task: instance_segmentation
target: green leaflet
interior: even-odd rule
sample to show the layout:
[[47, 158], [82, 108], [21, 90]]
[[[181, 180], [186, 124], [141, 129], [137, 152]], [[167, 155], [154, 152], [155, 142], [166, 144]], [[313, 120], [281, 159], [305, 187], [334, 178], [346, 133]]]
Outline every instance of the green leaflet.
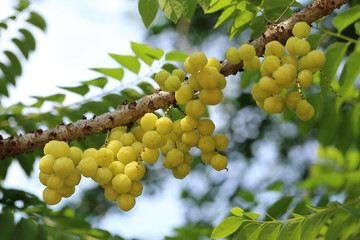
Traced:
[[14, 76], [18, 76], [22, 74], [22, 69], [21, 64], [17, 56], [13, 53], [9, 51], [4, 51], [4, 53], [8, 58], [11, 64], [9, 67], [9, 68]]
[[95, 86], [101, 88], [105, 88], [103, 87], [107, 84], [108, 80], [106, 78], [102, 77], [98, 78], [91, 80], [84, 81], [80, 82], [83, 83], [85, 85], [90, 85]]
[[186, 60], [186, 59], [189, 55], [180, 51], [172, 51], [167, 53], [166, 52], [165, 59], [165, 60], [170, 61], [177, 61], [182, 62]]
[[155, 92], [155, 91], [154, 87], [150, 84], [147, 82], [143, 81], [137, 84], [137, 86], [138, 86], [143, 90], [144, 94], [149, 95]]
[[278, 238], [278, 240], [287, 240], [289, 239], [300, 240], [302, 223], [302, 219], [300, 220], [296, 220], [287, 222], [280, 231]]
[[14, 221], [14, 215], [9, 210], [5, 210], [0, 213], [0, 228], [1, 236], [2, 240], [8, 240], [10, 237], [13, 230], [15, 226]]
[[234, 14], [238, 12], [235, 5], [233, 5], [223, 10], [223, 11], [218, 19], [216, 24], [215, 24], [214, 28], [216, 28], [224, 23], [234, 16], [236, 15]]
[[32, 240], [36, 240], [37, 228], [37, 227], [34, 221], [29, 219], [22, 218], [18, 224], [16, 226], [10, 238], [11, 240], [22, 239]]
[[18, 39], [14, 38], [11, 41], [17, 46], [25, 58], [26, 59], [28, 59], [30, 49], [26, 43]]
[[[335, 75], [338, 68], [341, 62], [344, 57], [349, 44], [342, 43], [338, 42], [335, 42], [327, 47], [325, 55], [327, 60], [325, 64], [322, 68], [323, 71], [330, 83], [335, 79]], [[320, 81], [321, 93], [324, 98], [327, 95], [329, 87], [324, 79], [321, 80], [323, 81]], [[322, 76], [320, 77], [323, 78]]]
[[166, 52], [165, 59], [165, 60], [169, 61], [184, 62], [189, 55], [183, 52], [179, 51], [172, 51], [167, 53]]
[[181, 0], [160, 0], [160, 6], [164, 13], [167, 18], [172, 21], [172, 22], [177, 23], [179, 18], [180, 18], [182, 13], [183, 13], [183, 1]]
[[183, 2], [183, 15], [190, 21], [196, 9], [197, 3], [197, 1], [195, 0], [183, 0], [184, 4]]
[[236, 231], [241, 225], [244, 221], [244, 219], [238, 217], [232, 216], [229, 217], [224, 219], [220, 224], [215, 227], [212, 233], [210, 238], [213, 239], [222, 238], [228, 236]]
[[139, 0], [138, 5], [138, 9], [140, 14], [142, 18], [142, 20], [146, 28], [148, 28], [156, 17], [157, 13], [159, 7], [158, 0]]
[[278, 223], [264, 223], [263, 227], [262, 227], [258, 237], [258, 240], [266, 239], [267, 240], [276, 240], [279, 234], [282, 224]]
[[[133, 72], [136, 74], [139, 72], [140, 68], [140, 63], [138, 60], [135, 56], [125, 55], [109, 54], [112, 58], [124, 67]], [[95, 71], [97, 71], [96, 69]]]
[[267, 29], [267, 21], [263, 15], [262, 15], [252, 18], [250, 25], [250, 28], [253, 30], [250, 37], [253, 39], [260, 37], [261, 33], [265, 32]]
[[287, 212], [287, 210], [293, 199], [293, 197], [291, 196], [284, 196], [280, 199], [268, 209], [267, 214], [266, 218], [265, 216], [265, 221], [268, 221], [272, 219], [268, 216], [270, 215], [272, 218], [276, 218], [275, 219], [280, 217]]
[[319, 214], [311, 215], [305, 218], [301, 232], [301, 239], [315, 239], [316, 236], [319, 232], [322, 227], [325, 223], [332, 215], [332, 213], [322, 214], [321, 213]]
[[231, 209], [231, 213], [235, 215], [235, 216], [242, 217], [244, 213], [244, 210], [238, 207], [235, 207]]
[[22, 28], [23, 29], [19, 29], [19, 32], [24, 36], [25, 40], [25, 41], [31, 50], [35, 50], [36, 46], [36, 42], [34, 37], [31, 32], [27, 30]]
[[136, 91], [136, 90], [129, 88], [127, 88], [121, 91], [121, 95], [130, 102], [141, 98], [143, 95]]
[[250, 24], [250, 22], [253, 18], [255, 15], [254, 13], [248, 10], [244, 10], [239, 13], [233, 21], [230, 30], [230, 39], [238, 35], [248, 28]]
[[87, 92], [88, 94], [89, 88], [87, 85], [80, 85], [82, 86], [72, 87], [59, 87], [62, 89], [78, 94], [82, 96], [84, 96]]
[[145, 44], [141, 44], [133, 42], [131, 42], [131, 48], [137, 57], [144, 61], [147, 65], [151, 66], [154, 60], [160, 60], [163, 55], [164, 55], [164, 51], [161, 49], [154, 49], [150, 46]]
[[215, 12], [230, 6], [236, 3], [234, 0], [212, 0], [210, 4], [209, 8], [206, 12], [207, 14]]
[[359, 76], [360, 72], [360, 67], [359, 69], [358, 64], [360, 61], [360, 53], [359, 51], [357, 52], [353, 52], [349, 55], [345, 65], [342, 71], [339, 82], [340, 83], [340, 87], [339, 94], [344, 95], [345, 95], [352, 86], [357, 77]]
[[335, 99], [331, 99], [331, 100], [325, 102], [324, 105], [324, 109], [322, 117], [319, 123], [318, 138], [319, 142], [323, 145], [326, 146], [333, 142], [334, 139], [337, 133], [336, 131], [329, 131], [329, 129], [336, 129], [338, 126], [340, 119], [340, 115], [337, 113], [335, 103], [336, 103]]
[[341, 32], [347, 27], [356, 21], [360, 18], [360, 5], [357, 5], [353, 6], [347, 10], [341, 13], [333, 18], [333, 23], [334, 25], [337, 29], [339, 33]]
[[90, 69], [106, 75], [116, 79], [121, 81], [124, 75], [124, 70], [121, 68], [94, 68]]
[[46, 23], [44, 19], [39, 14], [35, 12], [31, 12], [30, 15], [30, 16], [26, 21], [39, 28], [44, 31], [45, 31], [46, 27]]
[[206, 12], [211, 1], [212, 0], [198, 0], [198, 4], [202, 7], [203, 11]]
[[242, 228], [238, 235], [236, 239], [239, 240], [245, 239], [248, 240], [257, 240], [263, 225], [261, 225], [257, 223], [249, 223], [244, 227]]
[[360, 36], [360, 21], [359, 21], [355, 23], [354, 26], [356, 34]]

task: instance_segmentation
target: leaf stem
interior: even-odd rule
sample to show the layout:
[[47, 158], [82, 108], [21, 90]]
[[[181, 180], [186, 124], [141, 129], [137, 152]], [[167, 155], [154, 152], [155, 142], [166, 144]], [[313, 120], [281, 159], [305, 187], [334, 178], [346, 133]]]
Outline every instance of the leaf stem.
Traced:
[[340, 38], [348, 41], [355, 44], [360, 44], [360, 41], [343, 35], [342, 34], [333, 32], [326, 29], [321, 28], [317, 27], [311, 27], [318, 30], [328, 35]]

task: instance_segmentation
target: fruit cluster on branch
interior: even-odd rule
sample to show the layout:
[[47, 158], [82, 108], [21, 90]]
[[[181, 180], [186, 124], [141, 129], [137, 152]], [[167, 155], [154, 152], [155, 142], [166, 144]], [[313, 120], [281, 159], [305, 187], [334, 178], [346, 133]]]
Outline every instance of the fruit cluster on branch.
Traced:
[[[106, 132], [108, 130], [121, 125], [127, 125], [135, 121], [146, 113], [171, 105], [175, 100], [175, 96], [173, 92], [168, 92], [158, 91], [152, 95], [146, 96], [139, 100], [120, 107], [116, 111], [107, 113], [88, 120], [82, 120], [66, 125], [58, 125], [56, 128], [43, 131], [39, 129], [35, 132], [17, 136], [12, 136], [8, 138], [0, 140], [0, 160], [8, 157], [12, 157], [19, 154], [33, 151], [44, 147], [47, 142], [55, 139], [69, 142], [73, 140], [80, 140], [89, 135]], [[309, 24], [323, 17], [328, 15], [333, 11], [349, 1], [350, 0], [317, 0], [300, 11], [294, 13], [290, 18], [283, 22], [279, 23], [269, 23], [267, 31], [262, 34], [259, 38], [248, 43], [255, 47], [256, 56], [261, 56], [264, 52], [266, 43], [276, 40], [283, 44], [292, 36], [292, 29], [296, 22], [302, 21]], [[224, 76], [233, 75], [242, 70], [243, 62], [236, 64], [231, 64], [226, 60], [221, 63], [221, 72]]]

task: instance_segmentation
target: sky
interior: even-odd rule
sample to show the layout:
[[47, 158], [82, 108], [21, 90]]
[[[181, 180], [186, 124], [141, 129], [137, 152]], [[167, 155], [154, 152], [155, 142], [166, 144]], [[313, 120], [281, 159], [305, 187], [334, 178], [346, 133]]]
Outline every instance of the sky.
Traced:
[[[31, 28], [37, 40], [37, 50], [31, 54], [28, 62], [23, 61], [23, 75], [18, 79], [16, 88], [11, 89], [11, 98], [2, 100], [2, 104], [6, 106], [21, 101], [28, 104], [34, 103], [30, 96], [45, 96], [60, 92], [57, 86], [76, 86], [78, 81], [89, 80], [100, 76], [89, 68], [110, 67], [120, 67], [114, 60], [109, 57], [107, 53], [125, 54], [132, 54], [130, 47], [130, 41], [142, 43], [145, 37], [145, 28], [137, 11], [137, 1], [125, 0], [64, 0], [60, 1], [50, 0], [33, 1], [32, 8], [43, 16], [47, 23], [47, 29], [45, 33], [35, 28]], [[184, 220], [184, 215], [183, 207], [178, 199], [180, 192], [180, 180], [171, 179], [160, 193], [150, 197], [142, 196], [138, 197], [136, 205], [131, 211], [124, 214], [118, 214], [114, 212], [100, 222], [95, 226], [127, 238], [137, 237], [143, 239], [159, 239], [166, 235], [170, 235], [173, 228], [182, 224]], [[3, 185], [8, 188], [27, 189], [41, 198], [43, 187], [38, 179], [38, 161], [34, 166], [34, 171], [30, 179], [25, 176], [19, 164], [15, 160], [9, 170]], [[94, 186], [93, 180], [83, 178], [71, 200], [78, 199], [82, 196], [80, 191]], [[11, 10], [14, 0], [0, 0], [0, 19], [7, 17]], [[80, 98], [70, 94], [65, 101], [65, 105]], [[0, 43], [4, 43], [6, 38], [10, 36], [3, 34]], [[1, 50], [7, 47], [11, 49], [13, 46], [1, 44]], [[126, 81], [131, 81], [135, 76], [129, 74]], [[59, 205], [52, 208], [57, 209], [63, 205]]]

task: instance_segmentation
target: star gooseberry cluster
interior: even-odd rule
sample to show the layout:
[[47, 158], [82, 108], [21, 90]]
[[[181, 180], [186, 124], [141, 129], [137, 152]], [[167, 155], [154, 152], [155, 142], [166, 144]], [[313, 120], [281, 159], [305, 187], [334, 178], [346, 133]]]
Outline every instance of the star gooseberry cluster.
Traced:
[[219, 153], [228, 147], [229, 139], [223, 134], [217, 134], [213, 136], [215, 125], [211, 119], [204, 118], [206, 110], [206, 105], [215, 105], [222, 101], [223, 95], [222, 90], [226, 84], [224, 76], [219, 73], [221, 66], [218, 60], [206, 57], [203, 53], [193, 53], [185, 62], [185, 69], [192, 74], [188, 80], [189, 84], [181, 84], [185, 81], [186, 75], [182, 69], [175, 69], [171, 74], [163, 70], [156, 74], [155, 79], [163, 91], [174, 91], [177, 103], [185, 105], [186, 117], [173, 121], [165, 115], [159, 118], [155, 113], [147, 113], [135, 123], [135, 127], [129, 128], [122, 126], [112, 129], [105, 145], [101, 149], [90, 148], [83, 151], [76, 147], [69, 147], [66, 142], [53, 140], [46, 144], [44, 148], [44, 155], [40, 160], [39, 166], [40, 172], [39, 179], [46, 187], [43, 193], [43, 199], [47, 204], [52, 205], [59, 203], [63, 197], [68, 198], [74, 193], [76, 185], [80, 182], [81, 176], [91, 178], [103, 187], [105, 197], [111, 201], [116, 201], [120, 209], [127, 212], [135, 206], [135, 198], [142, 194], [143, 186], [140, 181], [145, 174], [146, 170], [145, 164], [151, 165], [158, 161], [161, 152], [162, 156], [162, 165], [166, 168], [171, 170], [174, 177], [180, 179], [186, 178], [190, 171], [193, 158], [189, 151], [192, 147], [196, 147], [202, 151], [201, 158], [202, 162], [219, 171], [227, 168], [227, 157]]
[[[261, 64], [255, 55], [255, 50], [253, 46], [248, 44], [242, 45], [238, 51], [236, 48], [229, 48], [226, 53], [227, 58], [230, 63], [236, 64], [243, 60], [245, 69], [250, 70], [255, 70], [260, 66], [261, 77], [258, 83], [255, 83], [252, 87], [251, 93], [258, 106], [270, 114], [282, 113], [287, 107], [296, 113], [297, 117], [304, 121], [310, 120], [313, 116], [315, 112], [314, 107], [303, 97], [302, 90], [310, 87], [313, 81], [313, 76], [325, 63], [326, 59], [324, 54], [319, 50], [312, 50], [309, 42], [305, 40], [310, 34], [310, 26], [304, 22], [299, 22], [294, 25], [292, 31], [294, 36], [289, 38], [286, 43], [285, 48], [279, 41], [272, 41], [266, 44], [265, 49], [265, 57]], [[284, 55], [285, 49], [288, 54]]]

